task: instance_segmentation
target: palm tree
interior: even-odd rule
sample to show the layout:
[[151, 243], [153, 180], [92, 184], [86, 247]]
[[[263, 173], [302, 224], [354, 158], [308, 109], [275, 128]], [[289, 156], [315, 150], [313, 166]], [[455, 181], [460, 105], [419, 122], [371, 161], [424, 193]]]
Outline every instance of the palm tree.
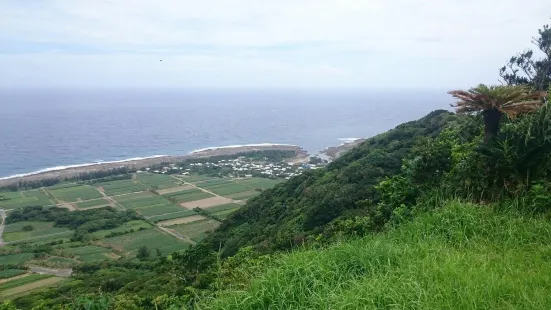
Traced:
[[484, 121], [485, 131], [485, 141], [487, 142], [499, 132], [502, 114], [506, 114], [509, 118], [513, 118], [520, 114], [534, 111], [543, 104], [544, 92], [533, 91], [528, 87], [523, 85], [511, 86], [488, 86], [481, 84], [476, 87], [472, 88], [467, 91], [461, 90], [457, 90], [449, 91], [448, 93], [459, 100], [451, 107], [455, 107], [457, 113], [482, 113]]

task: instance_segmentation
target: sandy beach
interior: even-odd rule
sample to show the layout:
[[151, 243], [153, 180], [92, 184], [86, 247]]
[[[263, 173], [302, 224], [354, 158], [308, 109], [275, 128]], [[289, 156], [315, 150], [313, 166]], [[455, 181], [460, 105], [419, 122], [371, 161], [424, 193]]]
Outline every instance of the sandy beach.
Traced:
[[187, 155], [173, 156], [162, 156], [132, 160], [91, 164], [82, 166], [72, 167], [26, 175], [17, 177], [2, 179], [0, 181], [0, 187], [23, 181], [32, 181], [59, 178], [64, 179], [77, 176], [82, 173], [102, 171], [124, 167], [132, 169], [139, 169], [163, 163], [176, 163], [191, 159], [204, 158], [225, 155], [233, 155], [258, 151], [276, 150], [285, 151], [294, 151], [298, 157], [302, 157], [307, 156], [307, 152], [300, 147], [295, 145], [275, 144], [268, 144], [245, 145], [220, 147], [216, 147], [199, 150]]

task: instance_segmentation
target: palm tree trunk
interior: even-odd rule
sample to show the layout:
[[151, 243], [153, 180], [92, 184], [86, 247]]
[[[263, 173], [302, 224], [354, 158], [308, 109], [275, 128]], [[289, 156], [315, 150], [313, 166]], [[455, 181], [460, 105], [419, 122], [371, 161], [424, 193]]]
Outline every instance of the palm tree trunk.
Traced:
[[490, 109], [492, 110], [485, 110], [482, 112], [484, 121], [485, 129], [485, 142], [487, 143], [495, 136], [496, 136], [499, 131], [500, 127], [500, 123], [502, 114], [499, 110], [495, 109]]

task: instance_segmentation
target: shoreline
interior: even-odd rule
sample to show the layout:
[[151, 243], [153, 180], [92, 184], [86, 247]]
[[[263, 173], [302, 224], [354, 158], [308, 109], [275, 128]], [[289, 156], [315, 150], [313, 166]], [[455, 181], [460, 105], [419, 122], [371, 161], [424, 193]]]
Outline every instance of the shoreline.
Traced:
[[278, 144], [262, 143], [260, 144], [236, 145], [216, 147], [211, 147], [197, 150], [185, 155], [156, 155], [148, 157], [138, 158], [132, 158], [124, 160], [113, 161], [62, 166], [42, 169], [34, 172], [26, 173], [0, 178], [0, 187], [5, 186], [23, 181], [35, 181], [49, 179], [64, 179], [74, 177], [84, 173], [102, 171], [125, 167], [132, 169], [139, 169], [163, 163], [172, 164], [187, 160], [194, 159], [218, 156], [228, 156], [259, 151], [273, 150], [286, 151], [294, 151], [297, 157], [309, 155], [306, 151], [299, 146], [286, 144]]

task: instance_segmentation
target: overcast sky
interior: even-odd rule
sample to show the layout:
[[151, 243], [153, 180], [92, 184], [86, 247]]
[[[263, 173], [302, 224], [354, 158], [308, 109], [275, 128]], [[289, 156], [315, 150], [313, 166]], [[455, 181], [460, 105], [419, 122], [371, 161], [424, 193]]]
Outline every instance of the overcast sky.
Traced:
[[530, 40], [542, 25], [550, 22], [551, 0], [235, 0], [0, 0], [0, 87], [130, 87], [317, 88], [456, 88], [498, 82], [498, 70], [512, 55], [530, 46]]

